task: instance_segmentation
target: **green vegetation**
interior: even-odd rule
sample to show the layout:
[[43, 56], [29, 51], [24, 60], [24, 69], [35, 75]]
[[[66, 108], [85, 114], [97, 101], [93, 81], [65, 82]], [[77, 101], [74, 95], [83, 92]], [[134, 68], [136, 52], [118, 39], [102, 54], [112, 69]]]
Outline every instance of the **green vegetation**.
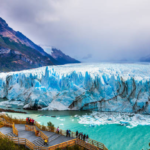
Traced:
[[49, 130], [54, 131], [54, 124], [53, 124], [50, 122], [48, 122], [47, 125], [49, 129]]
[[50, 122], [48, 122], [47, 125], [49, 127], [54, 127], [54, 124]]
[[0, 137], [0, 150], [29, 150], [23, 146], [19, 145], [17, 145], [9, 139], [8, 138], [4, 138]]

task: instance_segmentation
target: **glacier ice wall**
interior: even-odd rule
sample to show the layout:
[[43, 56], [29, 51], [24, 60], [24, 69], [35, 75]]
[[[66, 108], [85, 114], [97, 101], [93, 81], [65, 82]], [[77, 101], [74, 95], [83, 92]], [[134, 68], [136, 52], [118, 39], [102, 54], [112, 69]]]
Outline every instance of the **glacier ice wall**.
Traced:
[[0, 98], [6, 98], [10, 101], [15, 100], [23, 102], [25, 108], [30, 107], [28, 108], [42, 107], [43, 110], [95, 110], [102, 111], [125, 112], [146, 113], [150, 113], [150, 64], [102, 64], [79, 64], [59, 66], [53, 66], [45, 67], [17, 72], [3, 73], [0, 74]]

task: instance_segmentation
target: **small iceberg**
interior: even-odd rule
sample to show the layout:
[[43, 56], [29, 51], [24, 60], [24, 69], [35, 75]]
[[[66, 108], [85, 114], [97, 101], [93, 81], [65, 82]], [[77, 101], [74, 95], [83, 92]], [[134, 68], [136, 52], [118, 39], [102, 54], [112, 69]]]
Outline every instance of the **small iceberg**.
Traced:
[[111, 121], [112, 121], [112, 118], [109, 118], [106, 120]]
[[120, 121], [120, 123], [123, 127], [124, 126], [130, 125], [130, 123], [126, 121]]

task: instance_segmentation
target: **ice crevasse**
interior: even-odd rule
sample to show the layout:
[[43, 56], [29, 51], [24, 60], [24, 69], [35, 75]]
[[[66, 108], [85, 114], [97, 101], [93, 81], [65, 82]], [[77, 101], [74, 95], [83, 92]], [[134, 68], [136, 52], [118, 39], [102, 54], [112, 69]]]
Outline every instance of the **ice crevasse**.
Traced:
[[123, 112], [150, 113], [150, 64], [106, 64], [102, 63], [100, 64], [80, 64], [57, 66], [50, 66], [16, 72], [4, 73], [0, 73], [0, 98], [6, 98], [10, 101], [22, 101], [25, 108], [36, 108], [40, 107], [44, 110], [95, 110], [102, 111]]

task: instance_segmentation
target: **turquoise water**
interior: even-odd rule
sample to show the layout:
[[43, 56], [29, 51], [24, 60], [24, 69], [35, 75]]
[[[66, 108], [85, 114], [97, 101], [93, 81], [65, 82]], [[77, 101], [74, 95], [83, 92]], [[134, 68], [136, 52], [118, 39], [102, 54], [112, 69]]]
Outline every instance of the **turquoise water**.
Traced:
[[[81, 116], [87, 114], [91, 114], [91, 112], [87, 111], [37, 111], [23, 110], [17, 106], [13, 105], [13, 108], [9, 108], [18, 111], [23, 111], [27, 112], [27, 114], [15, 113], [9, 113], [7, 114], [14, 116], [12, 117], [22, 118], [31, 117], [33, 118], [41, 124], [47, 125], [47, 122], [51, 121], [55, 126], [55, 127], [59, 126], [60, 128], [65, 130], [69, 129], [73, 131], [79, 130], [77, 131], [82, 132], [89, 135], [89, 137], [100, 142], [104, 143], [109, 150], [140, 150], [144, 149], [145, 150], [148, 148], [148, 144], [150, 141], [150, 126], [142, 126], [140, 125], [133, 128], [127, 128], [126, 126], [122, 126], [118, 124], [112, 124], [98, 125], [94, 127], [90, 127], [89, 124], [80, 124], [78, 118], [74, 117], [76, 115]], [[1, 108], [5, 108], [5, 106], [0, 106]], [[40, 116], [42, 115], [48, 115], [46, 116]]]
[[[78, 123], [79, 119], [73, 116], [78, 115], [80, 116], [91, 112], [71, 111], [27, 111], [28, 113], [29, 114], [7, 113], [10, 114], [14, 117], [22, 118], [26, 118], [28, 116], [33, 118], [41, 124], [47, 125], [47, 122], [51, 121], [55, 126], [55, 127], [59, 126], [60, 128], [65, 130], [68, 129], [72, 129], [70, 130], [75, 131], [77, 130], [84, 133], [88, 134], [90, 138], [91, 138], [100, 142], [104, 143], [109, 150], [140, 150], [148, 148], [148, 144], [150, 140], [150, 126], [139, 126], [132, 128], [127, 128], [126, 126], [122, 126], [118, 124], [109, 124], [92, 127], [86, 124], [80, 124]], [[38, 116], [42, 114], [43, 115], [49, 115], [47, 116]], [[57, 117], [49, 117], [55, 115]]]

